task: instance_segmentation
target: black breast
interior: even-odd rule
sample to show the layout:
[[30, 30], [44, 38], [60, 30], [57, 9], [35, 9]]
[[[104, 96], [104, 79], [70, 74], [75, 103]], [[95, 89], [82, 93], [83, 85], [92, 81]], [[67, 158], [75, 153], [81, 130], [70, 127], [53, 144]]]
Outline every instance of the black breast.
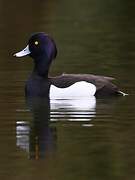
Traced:
[[44, 78], [40, 76], [31, 76], [28, 80], [26, 84], [25, 91], [26, 96], [37, 97], [45, 97], [49, 98], [49, 94], [50, 84], [51, 84], [48, 78]]

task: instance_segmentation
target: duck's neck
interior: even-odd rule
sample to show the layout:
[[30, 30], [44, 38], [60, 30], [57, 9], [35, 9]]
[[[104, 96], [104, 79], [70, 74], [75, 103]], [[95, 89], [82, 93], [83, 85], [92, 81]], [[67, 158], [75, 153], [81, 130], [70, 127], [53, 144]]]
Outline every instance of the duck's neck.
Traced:
[[51, 60], [49, 60], [46, 56], [42, 56], [35, 59], [35, 64], [34, 68], [33, 73], [45, 78], [48, 78], [48, 74], [50, 65], [51, 64]]

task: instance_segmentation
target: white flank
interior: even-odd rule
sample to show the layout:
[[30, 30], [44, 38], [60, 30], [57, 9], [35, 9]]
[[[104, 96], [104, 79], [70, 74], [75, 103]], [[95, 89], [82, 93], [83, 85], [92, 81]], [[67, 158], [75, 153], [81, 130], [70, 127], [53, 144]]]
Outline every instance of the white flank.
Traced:
[[53, 85], [51, 85], [50, 90], [50, 99], [76, 99], [87, 98], [91, 98], [91, 96], [94, 96], [96, 91], [96, 86], [90, 83], [83, 81], [79, 81], [81, 82], [76, 82], [76, 83], [66, 88], [59, 88]]

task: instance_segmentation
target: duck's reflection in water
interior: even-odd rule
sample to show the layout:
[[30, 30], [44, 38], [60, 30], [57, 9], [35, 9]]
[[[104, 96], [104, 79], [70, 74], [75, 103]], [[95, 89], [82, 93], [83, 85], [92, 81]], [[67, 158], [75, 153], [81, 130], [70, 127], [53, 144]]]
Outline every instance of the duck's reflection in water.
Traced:
[[[28, 152], [30, 158], [36, 159], [43, 158], [47, 157], [50, 154], [54, 153], [56, 149], [57, 139], [57, 128], [56, 130], [57, 124], [52, 123], [55, 121], [65, 122], [70, 121], [80, 121], [82, 122], [81, 126], [92, 126], [91, 119], [96, 116], [95, 115], [96, 101], [95, 97], [91, 97], [93, 98], [82, 100], [73, 99], [75, 100], [68, 99], [64, 100], [53, 100], [49, 101], [48, 99], [42, 98], [31, 98], [27, 99], [27, 103], [30, 111], [32, 114], [32, 119], [30, 122], [26, 121], [17, 121], [16, 128], [16, 142], [18, 147]], [[28, 110], [22, 112], [27, 113]]]
[[45, 155], [54, 151], [56, 147], [55, 148], [56, 136], [56, 128], [52, 126], [50, 126], [50, 109], [49, 100], [45, 98], [28, 98], [27, 101], [28, 106], [32, 114], [32, 121], [29, 122], [29, 123], [25, 121], [18, 121], [17, 124], [16, 128], [17, 146], [18, 146], [22, 149], [24, 149], [29, 153], [29, 157], [37, 159], [45, 157]]
[[91, 121], [92, 118], [95, 117], [96, 111], [95, 113], [96, 103], [96, 98], [93, 96], [92, 96], [88, 99], [74, 99], [56, 100], [51, 100], [50, 107], [51, 105], [51, 121], [78, 121], [87, 122]]

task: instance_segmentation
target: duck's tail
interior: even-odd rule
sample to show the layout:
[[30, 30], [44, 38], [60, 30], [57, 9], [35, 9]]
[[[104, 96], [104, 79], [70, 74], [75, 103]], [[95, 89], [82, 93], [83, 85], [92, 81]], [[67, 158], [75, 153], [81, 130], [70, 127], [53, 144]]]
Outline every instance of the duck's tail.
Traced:
[[118, 95], [125, 96], [130, 95], [121, 91], [118, 91]]

